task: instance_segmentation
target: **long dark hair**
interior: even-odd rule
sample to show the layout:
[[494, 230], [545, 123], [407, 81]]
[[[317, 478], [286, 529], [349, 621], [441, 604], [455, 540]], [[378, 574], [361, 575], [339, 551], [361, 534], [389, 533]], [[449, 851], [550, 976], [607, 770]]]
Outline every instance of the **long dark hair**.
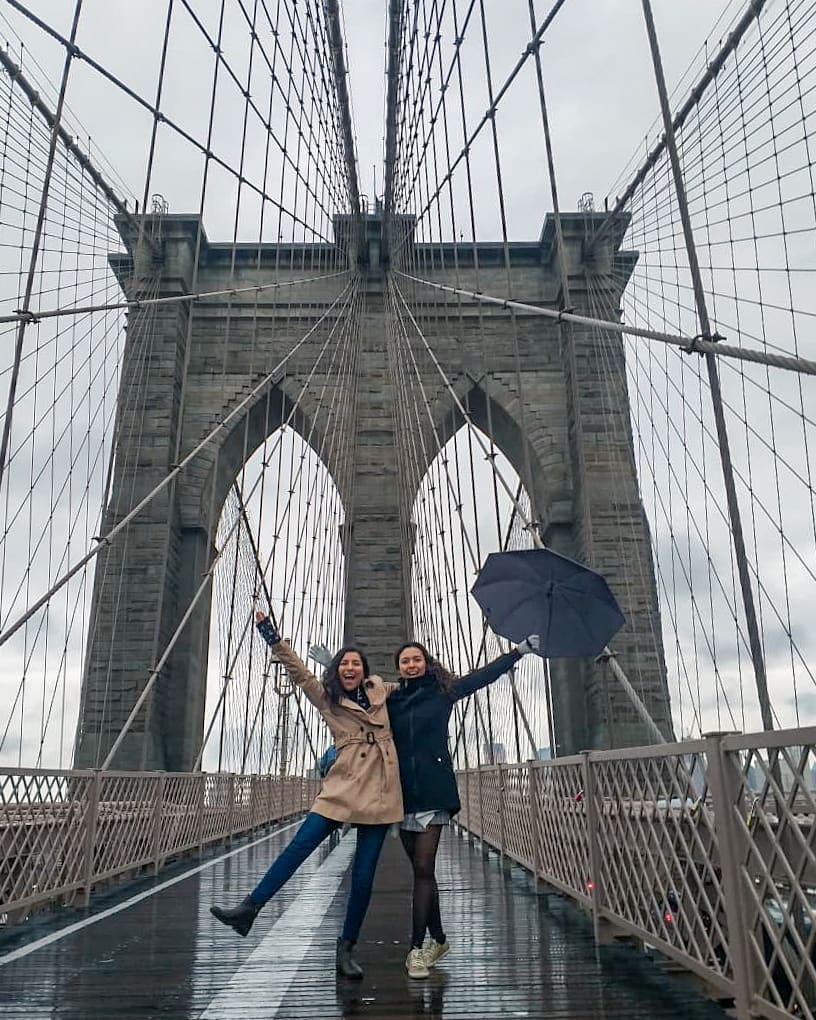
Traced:
[[339, 704], [341, 698], [348, 695], [343, 687], [339, 675], [339, 665], [346, 654], [352, 652], [358, 654], [362, 662], [364, 679], [370, 675], [369, 664], [365, 653], [355, 646], [344, 646], [333, 657], [323, 676], [323, 682], [329, 701], [333, 705]]
[[439, 686], [443, 691], [448, 692], [454, 687], [456, 677], [442, 665], [436, 657], [432, 656], [423, 644], [417, 641], [407, 641], [400, 646], [395, 653], [394, 658], [395, 666], [399, 671], [399, 662], [402, 652], [409, 648], [416, 648], [423, 654], [426, 664], [426, 673], [435, 678]]

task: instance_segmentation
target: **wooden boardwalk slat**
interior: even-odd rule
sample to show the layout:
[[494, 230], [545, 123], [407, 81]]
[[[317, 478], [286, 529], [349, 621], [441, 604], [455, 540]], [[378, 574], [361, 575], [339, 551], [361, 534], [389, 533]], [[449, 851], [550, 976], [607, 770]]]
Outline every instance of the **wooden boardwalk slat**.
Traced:
[[357, 984], [336, 979], [333, 970], [335, 940], [342, 924], [353, 833], [333, 847], [323, 847], [263, 911], [247, 940], [215, 923], [207, 910], [212, 902], [231, 903], [242, 898], [291, 834], [291, 828], [54, 942], [2, 965], [8, 946], [0, 943], [0, 1015], [6, 1020], [94, 1020], [162, 1018], [216, 1020], [326, 1020], [356, 1017], [378, 1020], [402, 1018], [531, 1018], [535, 1020], [615, 1020], [723, 1020], [724, 1012], [627, 947], [595, 947], [590, 923], [562, 899], [537, 897], [521, 871], [503, 872], [494, 856], [486, 857], [450, 830], [443, 833], [438, 868], [445, 925], [453, 949], [424, 982], [408, 980], [402, 965], [409, 947], [410, 875], [399, 842], [388, 837], [358, 952], [366, 978]]

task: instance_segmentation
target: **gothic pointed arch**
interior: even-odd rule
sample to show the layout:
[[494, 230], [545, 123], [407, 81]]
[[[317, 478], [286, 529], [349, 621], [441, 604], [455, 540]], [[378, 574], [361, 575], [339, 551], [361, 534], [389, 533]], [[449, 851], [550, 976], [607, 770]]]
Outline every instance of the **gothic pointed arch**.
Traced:
[[[541, 415], [522, 423], [518, 392], [503, 379], [489, 373], [477, 378], [464, 371], [455, 379], [452, 387], [458, 402], [449, 391], [437, 402], [434, 426], [442, 437], [451, 436], [469, 421], [493, 441], [496, 447], [507, 459], [530, 492], [543, 536], [556, 529], [562, 534], [553, 544], [564, 545], [564, 528], [570, 528], [574, 518], [573, 491], [565, 413], [557, 414], [554, 407], [551, 419], [543, 421]], [[464, 407], [464, 415], [458, 404]]]
[[[345, 513], [340, 494], [324, 461], [297, 430], [278, 428], [249, 453], [229, 485], [214, 535], [219, 560], [214, 564], [209, 622], [204, 744], [201, 759], [204, 767], [221, 771], [253, 771], [285, 775], [295, 761], [314, 762], [323, 743], [322, 724], [308, 702], [298, 706], [294, 688], [253, 629], [252, 616], [256, 609], [272, 612], [281, 633], [304, 659], [314, 644], [332, 651], [343, 643], [345, 603], [342, 580], [345, 572], [344, 525]], [[304, 720], [305, 731], [294, 724]]]
[[342, 466], [325, 430], [326, 414], [322, 413], [314, 395], [300, 392], [300, 388], [294, 380], [285, 377], [277, 383], [272, 383], [257, 396], [244, 414], [238, 415], [220, 434], [217, 440], [203, 449], [192, 471], [184, 473], [180, 485], [180, 502], [182, 518], [189, 526], [199, 526], [210, 519], [210, 507], [214, 508], [217, 520], [234, 479], [239, 475], [245, 462], [262, 443], [284, 425], [292, 429], [315, 454], [328, 471], [346, 506], [350, 495], [343, 477]]

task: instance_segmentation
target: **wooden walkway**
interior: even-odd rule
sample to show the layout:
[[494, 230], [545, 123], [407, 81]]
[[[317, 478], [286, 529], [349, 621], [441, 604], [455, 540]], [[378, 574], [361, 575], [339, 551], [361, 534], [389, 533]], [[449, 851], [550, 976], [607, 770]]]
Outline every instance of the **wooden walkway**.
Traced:
[[525, 875], [501, 870], [495, 856], [486, 857], [449, 829], [443, 835], [438, 868], [446, 928], [453, 950], [426, 981], [410, 981], [403, 971], [410, 915], [410, 877], [398, 840], [387, 839], [372, 904], [357, 951], [366, 979], [355, 983], [335, 979], [333, 964], [335, 939], [341, 925], [354, 834], [321, 849], [265, 909], [246, 940], [217, 924], [207, 911], [211, 902], [232, 903], [244, 895], [293, 831], [291, 825], [270, 835], [177, 871], [97, 906], [96, 913], [71, 927], [24, 931], [0, 941], [0, 1015], [6, 1020], [96, 1020], [162, 1018], [213, 1020], [331, 1020], [335, 1018], [533, 1018], [537, 1020], [613, 1020], [721, 1020], [726, 1014], [631, 947], [595, 947], [590, 923], [560, 898], [535, 896]]

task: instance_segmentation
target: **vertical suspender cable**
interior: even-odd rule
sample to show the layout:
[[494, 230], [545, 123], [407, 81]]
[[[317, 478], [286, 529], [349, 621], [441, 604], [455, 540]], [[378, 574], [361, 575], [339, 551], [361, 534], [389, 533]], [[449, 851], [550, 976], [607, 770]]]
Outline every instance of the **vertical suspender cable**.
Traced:
[[[704, 355], [710, 388], [731, 528], [762, 721], [764, 730], [774, 729], [767, 684], [766, 669], [751, 583], [724, 411], [717, 358], [711, 353]], [[687, 257], [692, 280], [696, 309], [702, 335], [705, 340], [713, 339], [706, 301], [670, 109], [658, 39], [650, 0], [642, 0], [642, 4], [662, 113], [666, 140], [682, 224]]]
[[[50, 186], [60, 131], [68, 80], [73, 60], [75, 43], [82, 6], [82, 0], [76, 0], [70, 38], [71, 45], [67, 48], [59, 94], [50, 141], [49, 150], [41, 194], [38, 216], [32, 243], [25, 289], [21, 309], [22, 314], [29, 313], [32, 292], [39, 259], [39, 252], [45, 225]], [[6, 412], [0, 444], [0, 487], [3, 480], [7, 457], [23, 347], [28, 319], [23, 317], [17, 327], [14, 357], [10, 381]]]

